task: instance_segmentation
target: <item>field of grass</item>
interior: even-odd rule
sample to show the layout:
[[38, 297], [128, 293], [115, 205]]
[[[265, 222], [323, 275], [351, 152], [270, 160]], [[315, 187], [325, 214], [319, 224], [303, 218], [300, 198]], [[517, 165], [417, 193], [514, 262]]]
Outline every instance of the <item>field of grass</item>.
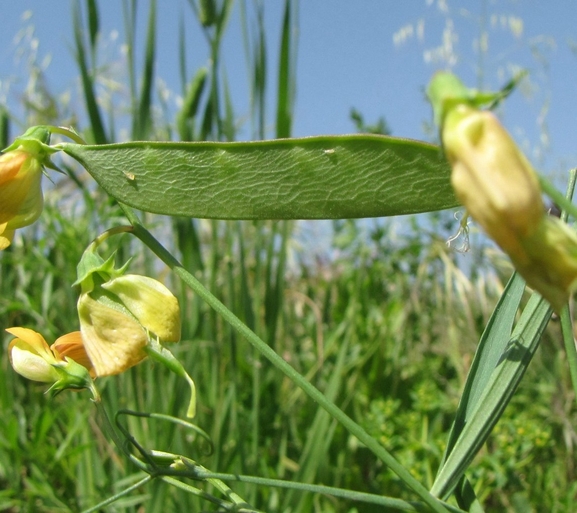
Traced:
[[[377, 456], [282, 373], [135, 238], [113, 237], [103, 248], [103, 255], [116, 251], [118, 265], [132, 257], [131, 272], [155, 276], [178, 296], [182, 311], [182, 340], [170, 348], [196, 382], [199, 409], [193, 423], [207, 433], [210, 443], [193, 430], [159, 417], [139, 417], [129, 412], [157, 413], [184, 419], [189, 391], [183, 380], [148, 360], [120, 375], [97, 380], [104, 407], [121, 438], [125, 427], [141, 448], [186, 456], [214, 473], [259, 477], [255, 483], [230, 480], [178, 480], [162, 474], [151, 479], [126, 456], [139, 454], [134, 444], [124, 452], [112, 442], [107, 425], [85, 391], [66, 391], [51, 399], [43, 393], [48, 386], [25, 380], [12, 371], [6, 351], [10, 338], [3, 328], [20, 325], [41, 332], [49, 342], [78, 328], [76, 266], [91, 240], [107, 228], [128, 223], [121, 208], [74, 161], [61, 160], [65, 174], [45, 184], [45, 210], [37, 224], [20, 231], [13, 245], [0, 254], [0, 364], [3, 378], [0, 382], [0, 512], [84, 512], [119, 493], [117, 500], [94, 511], [121, 512], [221, 511], [318, 512], [429, 511], [424, 505], [379, 504], [271, 485], [266, 479], [323, 485], [416, 502], [419, 498]], [[304, 241], [308, 230], [318, 230], [313, 222], [199, 220], [142, 214], [143, 223], [205, 287], [260, 338], [393, 455], [427, 490], [433, 485], [479, 340], [512, 272], [510, 265], [480, 238], [469, 256], [473, 264], [466, 272], [458, 268], [455, 252], [444, 243], [458, 227], [450, 212], [366, 222], [333, 220], [323, 251]], [[554, 317], [510, 404], [465, 474], [484, 511], [575, 511], [577, 459], [575, 453], [577, 411], [558, 318]], [[193, 72], [182, 85], [184, 104], [173, 120], [162, 114], [155, 90], [155, 1], [150, 2], [150, 23], [146, 35], [147, 59], [139, 70], [129, 50], [126, 79], [132, 140], [234, 140], [237, 125], [224, 70], [218, 65], [220, 46], [232, 0], [191, 2], [212, 49], [207, 68]], [[24, 120], [26, 124], [72, 124], [91, 143], [116, 142], [119, 130], [101, 97], [98, 65], [98, 1], [75, 4], [76, 54], [86, 111], [60, 113], [56, 99], [39, 79]], [[267, 41], [261, 17], [264, 3], [244, 4], [250, 70], [253, 77], [251, 124], [256, 138], [265, 136], [266, 78], [279, 73], [275, 137], [290, 137], [294, 101], [297, 4], [287, 0], [280, 48]], [[18, 133], [11, 111], [2, 109], [1, 147], [5, 148]], [[255, 509], [234, 509], [223, 482]], [[266, 52], [279, 52], [280, 70], [267, 69]], [[133, 26], [131, 4], [126, 2], [127, 27]], [[212, 496], [229, 500], [218, 505], [211, 502]], [[186, 61], [186, 48], [176, 49]]]

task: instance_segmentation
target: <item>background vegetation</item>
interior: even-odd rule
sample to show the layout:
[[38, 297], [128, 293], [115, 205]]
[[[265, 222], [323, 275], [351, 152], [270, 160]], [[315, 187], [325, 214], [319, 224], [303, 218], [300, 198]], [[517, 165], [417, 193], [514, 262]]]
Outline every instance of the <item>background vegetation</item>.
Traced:
[[[454, 253], [444, 242], [456, 228], [450, 212], [419, 218], [376, 222], [334, 221], [328, 259], [311, 257], [301, 235], [310, 226], [292, 222], [231, 222], [147, 217], [148, 224], [194, 274], [254, 331], [382, 443], [427, 487], [433, 482], [476, 344], [511, 269], [484, 245], [476, 246], [475, 263], [466, 272], [456, 267]], [[414, 498], [376, 458], [249, 347], [217, 315], [170, 276], [147, 251], [128, 239], [117, 239], [118, 262], [134, 256], [131, 271], [161, 275], [180, 296], [183, 313], [183, 338], [174, 350], [198, 385], [199, 412], [195, 422], [208, 432], [215, 446], [212, 454], [186, 431], [155, 420], [125, 419], [131, 431], [143, 446], [187, 455], [214, 471], [255, 475], [331, 485], [410, 499]], [[117, 452], [103, 433], [85, 393], [65, 393], [49, 401], [42, 393], [45, 387], [20, 378], [11, 370], [5, 350], [9, 337], [2, 332], [0, 399], [0, 511], [68, 512], [84, 510], [140, 480], [143, 475]], [[557, 326], [554, 321], [514, 400], [467, 474], [488, 511], [573, 511], [575, 495], [575, 403]], [[85, 247], [102, 230], [123, 222], [121, 210], [76, 165], [62, 161], [67, 175], [46, 186], [46, 209], [40, 221], [25, 231], [0, 257], [0, 327], [27, 326], [44, 334], [49, 341], [78, 328], [76, 313], [76, 265]], [[127, 46], [121, 113], [130, 119], [127, 139], [235, 140], [239, 121], [230, 100], [231, 82], [219, 60], [221, 42], [233, 4], [232, 0], [190, 2], [199, 24], [186, 30], [203, 30], [211, 48], [204, 69], [186, 70], [186, 45], [180, 44], [183, 105], [174, 116], [165, 108], [155, 72], [155, 0], [150, 0], [145, 62], [135, 63], [135, 2], [125, 2]], [[39, 66], [32, 69], [35, 79], [24, 99], [25, 119], [15, 120], [7, 106], [2, 107], [2, 148], [19, 132], [14, 123], [72, 125], [88, 140], [98, 143], [117, 141], [123, 129], [106, 83], [106, 63], [99, 62], [98, 2], [74, 3], [75, 53], [86, 110], [73, 113], [47, 85]], [[280, 44], [269, 41], [262, 22], [264, 2], [241, 3], [252, 101], [251, 128], [255, 138], [266, 136], [266, 101], [272, 77], [277, 75], [275, 136], [291, 136], [295, 81], [297, 3], [286, 0]], [[188, 394], [186, 384], [148, 361], [119, 376], [98, 381], [109, 412], [124, 408], [183, 416]], [[381, 511], [375, 506], [236, 482], [232, 487], [248, 501], [267, 512], [350, 512]], [[104, 509], [121, 512], [216, 511], [208, 502], [155, 480]], [[355, 110], [351, 122], [361, 131], [386, 131], [384, 120], [370, 127]], [[271, 71], [266, 57], [278, 51], [280, 67]]]

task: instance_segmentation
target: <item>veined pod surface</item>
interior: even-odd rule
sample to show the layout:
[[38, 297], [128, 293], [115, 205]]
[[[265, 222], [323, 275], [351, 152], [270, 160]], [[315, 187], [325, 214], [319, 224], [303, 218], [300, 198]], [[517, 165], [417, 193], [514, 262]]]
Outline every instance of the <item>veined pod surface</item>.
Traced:
[[346, 135], [245, 142], [133, 142], [103, 145], [84, 145], [65, 143], [56, 146], [80, 163], [109, 194], [121, 202], [140, 210], [167, 215], [222, 219], [326, 219], [376, 217], [417, 213], [451, 208], [458, 205], [450, 183], [450, 168], [437, 146], [418, 141], [375, 135]]

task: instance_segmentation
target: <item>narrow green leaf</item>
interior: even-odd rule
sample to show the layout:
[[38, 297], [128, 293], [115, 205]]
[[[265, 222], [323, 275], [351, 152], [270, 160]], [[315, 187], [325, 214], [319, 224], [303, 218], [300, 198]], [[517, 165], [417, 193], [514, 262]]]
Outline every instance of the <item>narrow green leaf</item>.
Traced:
[[0, 105], [0, 149], [6, 148], [9, 145], [10, 137], [9, 131], [10, 127], [10, 119], [9, 114], [6, 108], [2, 105]]
[[478, 405], [479, 398], [486, 389], [488, 383], [510, 339], [516, 314], [525, 288], [525, 283], [522, 277], [515, 272], [505, 288], [482, 335], [463, 391], [450, 434], [444, 458], [451, 452], [460, 434]]
[[[573, 387], [575, 394], [575, 398], [577, 401], [577, 350], [573, 330], [572, 315], [568, 303], [563, 309], [560, 317], [562, 332], [562, 336], [564, 344], [570, 373]], [[568, 188], [566, 199], [571, 202], [577, 181], [577, 168], [570, 169]], [[570, 213], [564, 209], [561, 214], [561, 219], [566, 222]]]
[[83, 27], [79, 4], [75, 3], [73, 5], [74, 31], [76, 60], [79, 68], [83, 89], [84, 97], [92, 131], [94, 141], [98, 144], [106, 143], [107, 139], [101, 114], [96, 98], [93, 76], [90, 71], [86, 56], [87, 52], [84, 44]]
[[186, 89], [187, 77], [186, 54], [185, 22], [184, 13], [181, 12], [180, 16], [179, 25], [178, 57], [179, 67], [179, 73], [181, 85], [181, 90], [184, 92]]
[[458, 504], [461, 509], [470, 513], [484, 513], [484, 510], [471, 485], [465, 476], [463, 476], [455, 492], [455, 496], [457, 500]]
[[217, 142], [178, 143], [170, 142], [134, 142], [96, 146], [65, 143], [57, 146], [82, 164], [101, 186], [116, 199], [140, 210], [169, 215], [206, 218], [235, 219], [327, 219], [373, 217], [408, 214], [452, 208], [458, 205], [450, 184], [450, 169], [437, 147], [423, 142], [375, 135], [347, 135], [264, 141], [223, 143]]
[[125, 36], [126, 44], [126, 55], [131, 105], [132, 112], [136, 112], [137, 99], [134, 56], [136, 20], [136, 13], [137, 5], [135, 0], [123, 0], [122, 4]]
[[88, 12], [89, 31], [90, 39], [90, 46], [92, 55], [95, 55], [98, 34], [99, 32], [99, 17], [98, 8], [97, 4], [95, 0], [90, 0], [87, 2]]
[[144, 67], [142, 73], [138, 113], [133, 119], [133, 135], [135, 139], [143, 139], [148, 136], [152, 125], [151, 115], [152, 95], [152, 91], [154, 79], [154, 73], [156, 38], [156, 0], [151, 0], [150, 5], [150, 9], [148, 21], [147, 36]]
[[290, 137], [292, 130], [292, 108], [294, 92], [294, 46], [293, 39], [294, 35], [292, 19], [292, 4], [291, 0], [285, 0], [285, 5], [280, 49], [279, 64], [278, 87], [276, 130], [278, 138]]
[[220, 6], [220, 10], [216, 15], [216, 19], [214, 20], [216, 24], [216, 31], [214, 43], [219, 47], [221, 40], [225, 33], [226, 28], [230, 19], [231, 14], [236, 0], [224, 0]]
[[431, 492], [436, 497], [446, 497], [453, 489], [489, 435], [492, 429], [499, 419], [514, 393], [528, 366], [538, 346], [543, 332], [552, 314], [552, 310], [548, 302], [536, 293], [530, 299], [505, 348], [482, 395], [479, 399], [477, 408], [469, 415], [458, 439], [435, 480]]

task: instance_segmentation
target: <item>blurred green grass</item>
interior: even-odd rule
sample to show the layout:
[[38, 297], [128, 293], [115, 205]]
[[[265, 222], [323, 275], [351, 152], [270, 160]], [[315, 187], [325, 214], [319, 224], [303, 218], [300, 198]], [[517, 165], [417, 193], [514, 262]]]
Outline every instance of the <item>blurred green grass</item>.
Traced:
[[[400, 221], [387, 221], [369, 226], [346, 220], [333, 222], [329, 259], [311, 258], [308, 248], [299, 247], [298, 223], [206, 221], [145, 216], [149, 227], [197, 277], [244, 322], [384, 445], [426, 486], [430, 486], [440, 462], [449, 429], [475, 347], [510, 270], [498, 263], [489, 249], [478, 247], [474, 269], [462, 273], [444, 241], [455, 225], [447, 212], [427, 216], [426, 230], [418, 217]], [[117, 452], [104, 435], [85, 393], [64, 393], [51, 400], [42, 394], [46, 387], [20, 378], [11, 370], [5, 350], [9, 341], [2, 328], [22, 325], [39, 331], [50, 341], [77, 328], [75, 279], [76, 265], [85, 247], [101, 230], [124, 222], [119, 208], [90, 182], [82, 170], [64, 161], [65, 174], [46, 186], [46, 208], [39, 223], [21, 232], [14, 245], [0, 255], [0, 324], [2, 345], [0, 395], [0, 511], [66, 512], [83, 510], [138, 481], [143, 476]], [[144, 447], [188, 455], [213, 470], [318, 483], [412, 499], [402, 483], [351, 436], [257, 354], [216, 315], [135, 242], [122, 237], [109, 245], [121, 262], [134, 255], [131, 271], [160, 276], [179, 296], [183, 312], [183, 340], [172, 349], [198, 384], [199, 413], [195, 421], [209, 433], [215, 446], [212, 455], [185, 431], [156, 420], [129, 419], [129, 429]], [[575, 464], [574, 400], [556, 323], [552, 325], [515, 398], [467, 475], [489, 511], [564, 511], [573, 511]], [[127, 52], [126, 105], [132, 121], [130, 139], [233, 140], [238, 124], [230, 100], [229, 79], [219, 60], [220, 46], [234, 2], [189, 2], [200, 22], [184, 30], [202, 30], [211, 44], [206, 66], [188, 76], [183, 63], [182, 110], [170, 120], [155, 93], [155, 2], [149, 4], [146, 60], [139, 69], [132, 52]], [[264, 3], [241, 2], [252, 100], [251, 131], [260, 138], [267, 134], [266, 98], [271, 77], [280, 76], [274, 130], [278, 136], [290, 136], [296, 79], [296, 2], [286, 0], [281, 44], [269, 43], [262, 23]], [[59, 103], [40, 78], [33, 87], [36, 102], [24, 104], [26, 124], [63, 124], [72, 121], [87, 139], [99, 143], [118, 139], [113, 107], [100, 100], [98, 56], [98, 3], [74, 4], [75, 50], [85, 105], [84, 112], [59, 111]], [[109, 412], [124, 408], [183, 416], [188, 392], [184, 383], [148, 361], [119, 376], [98, 381]], [[236, 483], [232, 487], [249, 502], [267, 512], [366, 512], [383, 510], [369, 505]], [[106, 511], [209, 511], [210, 504], [157, 480], [107, 507]], [[135, 3], [125, 2], [126, 27], [135, 27]], [[9, 110], [2, 111], [2, 146], [8, 145]], [[267, 53], [279, 51], [280, 70], [267, 68]], [[126, 32], [129, 50], [136, 44], [133, 31]], [[186, 47], [180, 43], [181, 62], [186, 63]]]

